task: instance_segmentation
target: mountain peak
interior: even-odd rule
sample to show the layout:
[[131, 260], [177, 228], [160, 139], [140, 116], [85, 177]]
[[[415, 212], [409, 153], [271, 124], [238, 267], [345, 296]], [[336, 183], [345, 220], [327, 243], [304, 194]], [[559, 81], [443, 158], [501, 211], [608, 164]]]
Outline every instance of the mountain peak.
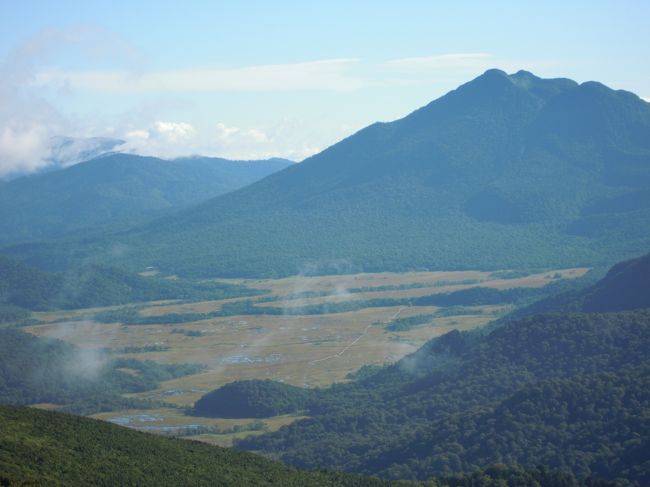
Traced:
[[[650, 106], [616, 92], [599, 96], [600, 85], [580, 87], [569, 79], [543, 79], [523, 70], [510, 75], [501, 70], [492, 69], [401, 119], [388, 123], [371, 125], [303, 162], [248, 186], [133, 230], [119, 237], [131, 251], [121, 261], [137, 270], [152, 265], [166, 272], [207, 277], [252, 277], [298, 273], [307, 265], [329, 270], [329, 262], [350, 261], [355, 269], [381, 270], [543, 267], [598, 265], [650, 248], [648, 192], [650, 188]], [[72, 255], [68, 244], [59, 251], [61, 256]], [[96, 246], [115, 244], [107, 238]], [[13, 252], [29, 254], [30, 248]], [[129, 194], [143, 193], [134, 188]]]
[[509, 78], [509, 75], [504, 71], [497, 68], [491, 68], [487, 70], [478, 78], [483, 78], [487, 79], [492, 78], [496, 79], [501, 78]]
[[465, 87], [469, 86], [476, 87], [480, 87], [486, 89], [492, 89], [509, 86], [512, 86], [512, 81], [509, 75], [505, 72], [495, 68], [487, 70], [481, 75], [461, 87]]

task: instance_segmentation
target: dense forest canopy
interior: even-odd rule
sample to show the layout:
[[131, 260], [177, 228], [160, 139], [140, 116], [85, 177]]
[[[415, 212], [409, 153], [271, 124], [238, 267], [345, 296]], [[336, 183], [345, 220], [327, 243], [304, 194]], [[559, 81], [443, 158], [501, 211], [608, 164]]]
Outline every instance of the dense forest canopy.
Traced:
[[425, 483], [404, 483], [323, 471], [300, 471], [256, 455], [184, 440], [164, 438], [134, 431], [99, 421], [31, 409], [0, 406], [0, 485], [15, 487], [30, 485], [55, 485], [75, 487], [82, 485], [110, 486], [121, 485], [153, 486], [208, 485], [326, 487], [387, 487], [395, 485], [418, 487], [501, 487], [505, 485], [516, 487], [616, 487], [608, 482], [593, 480], [583, 483], [568, 475], [541, 468], [525, 469], [515, 466], [496, 465], [470, 474], [431, 479]]
[[86, 308], [167, 299], [183, 300], [194, 299], [218, 299], [256, 294], [256, 291], [240, 286], [213, 281], [202, 281], [172, 280], [155, 277], [147, 277], [112, 267], [101, 265], [88, 265], [64, 273], [48, 273], [26, 265], [18, 261], [0, 255], [0, 322], [18, 321], [28, 315], [28, 310], [39, 311], [58, 309]]
[[[124, 398], [123, 393], [141, 392], [157, 388], [162, 381], [204, 371], [204, 366], [193, 364], [160, 364], [155, 362], [111, 357], [106, 351], [81, 349], [61, 340], [37, 337], [14, 329], [0, 328], [0, 404], [26, 404], [49, 403], [79, 414], [90, 414], [101, 411], [152, 406], [148, 401]], [[126, 373], [123, 369], [129, 369], [133, 373]]]

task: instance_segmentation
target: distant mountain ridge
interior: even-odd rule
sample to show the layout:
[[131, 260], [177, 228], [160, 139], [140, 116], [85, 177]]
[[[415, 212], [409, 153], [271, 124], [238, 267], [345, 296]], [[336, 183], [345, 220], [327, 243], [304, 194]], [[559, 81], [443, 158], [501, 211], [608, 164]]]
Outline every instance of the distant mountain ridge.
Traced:
[[22, 177], [56, 171], [109, 153], [118, 151], [119, 147], [126, 143], [124, 140], [115, 138], [105, 137], [79, 137], [55, 136], [50, 138], [47, 144], [47, 154], [43, 159], [39, 167], [28, 170], [14, 170], [0, 177], [0, 183], [16, 179]]
[[[83, 242], [72, 248], [98, 258], [107, 258], [116, 244], [129, 250], [120, 255], [118, 263], [138, 269], [151, 265], [179, 274], [202, 276], [277, 276], [305, 272], [320, 273], [391, 270], [548, 267], [572, 265], [606, 265], [636, 255], [650, 247], [650, 105], [631, 92], [616, 91], [596, 82], [577, 83], [567, 79], [542, 79], [524, 70], [511, 75], [498, 70], [489, 71], [396, 122], [372, 124], [320, 153], [249, 186], [128, 232]], [[69, 248], [34, 246], [7, 250], [40, 265], [68, 265]]]
[[50, 152], [50, 157], [51, 165], [46, 168], [51, 170], [63, 168], [107, 154], [114, 152], [119, 152], [119, 147], [125, 144], [125, 140], [115, 138], [103, 137], [73, 138], [75, 137], [58, 136], [51, 139]]
[[63, 169], [21, 178], [0, 185], [0, 245], [57, 237], [73, 232], [96, 231], [95, 227], [110, 225], [120, 228], [126, 225], [132, 225], [160, 215], [169, 210], [189, 206], [249, 184], [289, 165], [290, 161], [275, 159], [256, 161], [232, 161], [218, 158], [192, 157], [169, 160], [121, 153], [110, 153]]

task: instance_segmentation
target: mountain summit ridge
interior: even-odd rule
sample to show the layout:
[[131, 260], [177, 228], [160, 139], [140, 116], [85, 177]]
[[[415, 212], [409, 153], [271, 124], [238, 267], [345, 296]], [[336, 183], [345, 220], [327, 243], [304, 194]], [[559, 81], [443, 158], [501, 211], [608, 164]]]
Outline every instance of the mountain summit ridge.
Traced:
[[[564, 78], [543, 79], [523, 70], [511, 75], [499, 70], [490, 70], [398, 120], [372, 124], [313, 156], [246, 187], [114, 237], [95, 241], [91, 252], [101, 257], [117, 242], [130, 248], [120, 262], [135, 269], [152, 265], [174, 273], [207, 276], [270, 276], [294, 274], [308, 268], [323, 272], [340, 272], [340, 262], [346, 262], [346, 271], [543, 267], [571, 265], [607, 265], [645, 251], [650, 245], [650, 179], [650, 106], [629, 92], [613, 90], [595, 82], [578, 83]], [[45, 260], [42, 250], [13, 249], [36, 262]], [[51, 248], [46, 251], [51, 258], [61, 253]]]

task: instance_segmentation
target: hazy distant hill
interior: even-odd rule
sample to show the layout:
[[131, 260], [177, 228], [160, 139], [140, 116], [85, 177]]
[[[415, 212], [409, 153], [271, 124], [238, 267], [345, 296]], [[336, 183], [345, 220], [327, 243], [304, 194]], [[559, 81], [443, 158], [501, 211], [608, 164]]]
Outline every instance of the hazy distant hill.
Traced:
[[198, 157], [170, 160], [126, 154], [109, 154], [67, 168], [18, 179], [0, 185], [0, 245], [56, 237], [72, 232], [86, 231], [96, 226], [133, 224], [160, 215], [163, 211], [191, 205], [249, 184], [289, 165], [289, 161], [278, 159], [259, 161], [232, 161], [215, 158]]
[[65, 273], [48, 273], [28, 266], [18, 261], [0, 255], [0, 322], [17, 322], [26, 317], [29, 311], [39, 311], [56, 309], [85, 308], [138, 302], [162, 299], [223, 299], [229, 297], [247, 296], [256, 293], [244, 287], [216, 281], [193, 282], [183, 279], [166, 279], [155, 276], [147, 277], [105, 265], [86, 265]]
[[43, 166], [36, 169], [35, 172], [28, 172], [20, 171], [12, 172], [0, 178], [0, 182], [7, 181], [28, 175], [51, 172], [116, 151], [118, 147], [124, 144], [125, 140], [105, 137], [77, 137], [55, 136], [49, 140], [48, 154], [43, 162]]
[[62, 136], [57, 136], [50, 139], [50, 164], [45, 169], [45, 171], [65, 168], [81, 162], [90, 160], [109, 153], [113, 151], [118, 151], [119, 147], [123, 145], [125, 141], [121, 139], [102, 137], [79, 138]]

